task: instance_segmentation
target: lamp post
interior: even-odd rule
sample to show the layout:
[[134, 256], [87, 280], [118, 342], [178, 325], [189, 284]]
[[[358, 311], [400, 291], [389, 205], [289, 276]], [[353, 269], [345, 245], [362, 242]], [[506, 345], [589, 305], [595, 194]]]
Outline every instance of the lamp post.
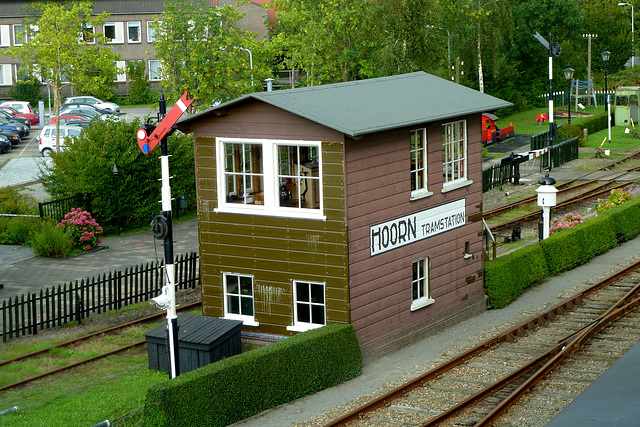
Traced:
[[606, 105], [607, 114], [608, 134], [608, 142], [611, 143], [611, 135], [610, 112], [610, 102], [608, 90], [607, 80], [608, 62], [610, 58], [610, 52], [606, 50], [601, 53], [601, 54], [605, 67], [605, 83]]
[[633, 69], [634, 67], [635, 59], [635, 55], [634, 34], [634, 7], [631, 3], [621, 2], [617, 5], [622, 7], [626, 6], [630, 6], [631, 8], [631, 22], [632, 44], [632, 48], [631, 65]]
[[253, 88], [254, 83], [253, 68], [252, 53], [249, 49], [237, 46], [234, 46], [234, 48], [239, 49], [246, 51], [249, 55], [250, 59], [251, 81], [251, 85]]
[[450, 42], [450, 34], [448, 30], [440, 27], [438, 27], [431, 25], [427, 25], [424, 27], [432, 29], [438, 29], [446, 32], [447, 34], [447, 59], [448, 57], [447, 67], [450, 72], [451, 68], [451, 63]]
[[[117, 189], [118, 201], [120, 200], [120, 186], [118, 180], [119, 182], [119, 172], [116, 163], [114, 162], [112, 169], [112, 174], [114, 178]], [[118, 231], [120, 231], [120, 209], [118, 209], [117, 212], [117, 221]]]
[[568, 65], [567, 66], [563, 71], [566, 81], [567, 79], [568, 89], [568, 125], [571, 125], [571, 84], [575, 70], [573, 69]]

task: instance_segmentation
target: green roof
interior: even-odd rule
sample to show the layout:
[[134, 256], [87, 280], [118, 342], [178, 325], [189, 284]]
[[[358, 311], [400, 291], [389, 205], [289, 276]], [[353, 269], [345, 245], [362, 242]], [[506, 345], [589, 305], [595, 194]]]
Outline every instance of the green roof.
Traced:
[[190, 122], [252, 99], [264, 102], [340, 132], [352, 137], [434, 121], [511, 107], [511, 103], [423, 72], [341, 83], [267, 92], [255, 92], [182, 119], [177, 124]]

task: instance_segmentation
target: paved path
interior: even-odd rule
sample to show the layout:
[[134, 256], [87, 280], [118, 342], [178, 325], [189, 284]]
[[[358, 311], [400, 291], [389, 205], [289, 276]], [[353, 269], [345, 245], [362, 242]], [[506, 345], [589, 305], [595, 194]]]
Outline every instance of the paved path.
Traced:
[[51, 164], [52, 160], [50, 158], [36, 157], [20, 157], [10, 159], [4, 164], [0, 170], [0, 182], [2, 186], [12, 186], [23, 185], [37, 182], [42, 171], [46, 166]]

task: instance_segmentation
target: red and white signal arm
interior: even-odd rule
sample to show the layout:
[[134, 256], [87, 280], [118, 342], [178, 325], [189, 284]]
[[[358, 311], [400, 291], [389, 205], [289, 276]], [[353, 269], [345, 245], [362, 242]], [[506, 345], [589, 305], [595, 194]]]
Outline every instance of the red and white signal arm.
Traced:
[[144, 154], [148, 154], [153, 151], [162, 138], [167, 134], [183, 114], [189, 107], [193, 103], [193, 99], [187, 99], [188, 95], [188, 90], [178, 100], [174, 106], [170, 111], [156, 127], [147, 134], [147, 129], [141, 127], [137, 132], [137, 139], [139, 147]]

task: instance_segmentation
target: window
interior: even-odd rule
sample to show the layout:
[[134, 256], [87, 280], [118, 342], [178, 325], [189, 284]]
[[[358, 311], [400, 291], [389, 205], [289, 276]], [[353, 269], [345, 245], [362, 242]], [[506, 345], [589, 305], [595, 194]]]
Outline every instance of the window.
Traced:
[[107, 43], [124, 43], [123, 26], [123, 22], [112, 22], [110, 23], [104, 23], [104, 35], [107, 40]]
[[411, 311], [413, 311], [434, 303], [434, 301], [430, 296], [429, 269], [429, 257], [412, 262], [412, 280], [411, 284], [412, 296]]
[[218, 139], [217, 156], [219, 160], [218, 177], [218, 211], [322, 219], [322, 194], [320, 147], [321, 142], [241, 139]]
[[454, 183], [459, 183], [467, 180], [467, 170], [466, 163], [467, 147], [466, 120], [443, 124], [442, 129], [443, 178], [444, 181], [443, 188]]
[[158, 26], [160, 25], [162, 21], [146, 21], [147, 29], [147, 40], [150, 44], [151, 43], [155, 42], [157, 30]]
[[128, 22], [127, 25], [127, 32], [128, 42], [131, 43], [140, 43], [141, 41], [141, 36], [140, 27], [141, 25], [139, 21], [135, 21], [137, 22]]
[[95, 44], [95, 29], [92, 24], [84, 23], [83, 22], [82, 26], [80, 38], [79, 42], [84, 42], [90, 44]]
[[14, 23], [13, 28], [14, 46], [22, 46], [26, 40], [26, 35], [24, 27], [22, 24], [15, 24]]
[[158, 60], [149, 60], [149, 80], [161, 80], [162, 71], [161, 62]]
[[0, 47], [6, 47], [10, 46], [10, 29], [9, 25], [0, 25]]
[[224, 316], [229, 319], [242, 320], [245, 325], [258, 326], [258, 324], [255, 320], [254, 315], [254, 305], [253, 276], [228, 273], [223, 273], [224, 299]]
[[427, 193], [427, 139], [426, 128], [411, 131], [410, 151], [411, 159], [411, 195], [412, 199], [422, 197], [432, 193]]
[[13, 84], [12, 75], [11, 70], [12, 72], [12, 68], [11, 64], [0, 64], [0, 85], [11, 85]]
[[126, 82], [126, 65], [125, 61], [114, 61], [114, 65], [117, 69], [115, 79], [114, 81], [119, 82]]
[[325, 284], [312, 282], [300, 281], [293, 281], [293, 288], [294, 310], [294, 325], [286, 328], [289, 330], [296, 331], [303, 331], [315, 328], [320, 327], [326, 324], [325, 290]]

